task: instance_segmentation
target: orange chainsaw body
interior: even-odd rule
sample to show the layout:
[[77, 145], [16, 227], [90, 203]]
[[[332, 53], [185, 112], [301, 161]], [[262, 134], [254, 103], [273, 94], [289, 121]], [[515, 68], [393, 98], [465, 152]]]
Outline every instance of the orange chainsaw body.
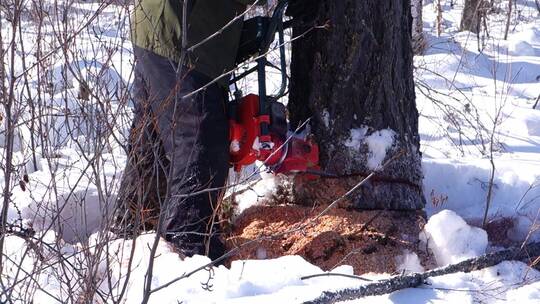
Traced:
[[[287, 134], [283, 134], [273, 131], [272, 124], [274, 123], [271, 118], [273, 115], [259, 115], [259, 97], [254, 94], [250, 94], [241, 98], [233, 109], [229, 116], [230, 134], [230, 159], [235, 171], [239, 172], [243, 167], [252, 164], [257, 160], [262, 162], [275, 173], [286, 173], [307, 172], [310, 170], [319, 170], [318, 162], [319, 160], [319, 149], [317, 144], [313, 140], [300, 138], [292, 136], [288, 138]], [[261, 136], [261, 123], [266, 123], [270, 125], [270, 133], [265, 137]], [[261, 143], [267, 143], [267, 145], [261, 145]]]

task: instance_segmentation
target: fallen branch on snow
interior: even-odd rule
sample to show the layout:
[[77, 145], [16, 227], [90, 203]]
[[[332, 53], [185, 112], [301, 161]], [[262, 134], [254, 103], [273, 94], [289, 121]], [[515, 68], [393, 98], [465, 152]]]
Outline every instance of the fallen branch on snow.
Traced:
[[334, 303], [342, 301], [358, 299], [363, 297], [387, 294], [401, 289], [417, 287], [423, 284], [427, 278], [459, 272], [469, 272], [493, 266], [498, 264], [506, 260], [518, 260], [531, 259], [531, 257], [540, 256], [540, 242], [534, 242], [518, 248], [512, 248], [492, 253], [487, 254], [444, 267], [421, 273], [415, 273], [403, 276], [399, 276], [358, 287], [359, 288], [350, 288], [337, 291], [327, 291], [317, 298], [310, 301], [304, 302], [304, 304], [319, 304]]

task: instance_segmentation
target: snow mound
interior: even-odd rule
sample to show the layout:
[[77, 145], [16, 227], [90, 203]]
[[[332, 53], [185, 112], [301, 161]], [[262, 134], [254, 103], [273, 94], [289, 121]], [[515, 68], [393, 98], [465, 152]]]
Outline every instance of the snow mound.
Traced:
[[482, 229], [470, 226], [458, 215], [454, 212], [449, 210], [444, 210], [431, 217], [420, 234], [420, 240], [428, 245], [429, 249], [433, 252], [438, 265], [441, 266], [454, 263], [483, 254], [484, 254], [488, 243], [487, 233]]
[[[485, 187], [490, 175], [489, 161], [485, 159], [468, 159], [456, 160], [424, 158], [422, 165], [424, 173], [424, 187], [427, 201], [432, 202], [426, 205], [426, 211], [429, 217], [445, 209], [453, 210], [467, 220], [477, 220], [482, 217], [484, 211], [487, 188]], [[514, 227], [508, 236], [514, 241], [522, 241], [531, 229], [531, 220], [537, 216], [540, 193], [540, 169], [536, 154], [531, 153], [531, 159], [519, 159], [513, 154], [498, 160], [496, 164], [496, 175], [494, 181], [495, 186], [488, 216], [489, 220], [501, 217], [523, 220], [522, 224], [515, 222]], [[526, 135], [526, 129], [519, 132]]]
[[530, 28], [524, 30], [520, 32], [518, 32], [513, 35], [515, 40], [516, 36], [517, 37], [522, 40], [534, 44], [540, 44], [540, 29], [538, 29], [534, 27], [530, 27]]
[[514, 41], [510, 41], [509, 43], [508, 50], [509, 54], [516, 56], [535, 56], [535, 50], [531, 44], [525, 41], [521, 40], [516, 40]]

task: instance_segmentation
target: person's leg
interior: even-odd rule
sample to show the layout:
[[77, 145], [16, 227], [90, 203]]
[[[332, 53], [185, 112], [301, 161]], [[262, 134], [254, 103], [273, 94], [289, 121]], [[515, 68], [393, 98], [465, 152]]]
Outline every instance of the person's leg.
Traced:
[[[152, 102], [152, 111], [160, 138], [166, 155], [170, 163], [168, 196], [161, 208], [160, 230], [165, 239], [172, 242], [187, 255], [198, 254], [207, 254], [212, 258], [218, 258], [223, 252], [223, 246], [218, 237], [219, 227], [217, 221], [213, 226], [216, 205], [221, 191], [203, 192], [210, 188], [219, 188], [224, 186], [228, 169], [228, 125], [225, 107], [225, 95], [223, 89], [215, 84], [188, 98], [181, 98], [208, 83], [211, 79], [195, 71], [177, 71], [177, 64], [163, 57], [147, 52], [150, 59], [147, 65], [143, 65], [144, 75], [149, 87], [149, 98]], [[208, 239], [210, 252], [206, 252], [205, 243]], [[200, 190], [204, 193], [192, 195]]]
[[132, 237], [137, 236], [140, 232], [155, 229], [158, 220], [160, 200], [164, 200], [166, 185], [166, 174], [168, 163], [156, 130], [148, 92], [148, 85], [145, 80], [143, 67], [149, 63], [142, 63], [150, 59], [141, 50], [135, 49], [136, 66], [134, 70], [134, 80], [132, 92], [134, 104], [134, 117], [128, 140], [126, 165], [118, 193], [115, 214], [115, 221], [113, 231], [118, 234]]
[[[225, 108], [225, 100], [223, 92], [218, 86], [212, 86], [193, 97], [179, 102], [178, 109], [183, 109], [177, 120], [176, 131], [187, 130], [193, 130], [193, 132], [172, 134], [170, 135], [174, 140], [168, 150], [173, 151], [172, 170], [171, 194], [163, 211], [162, 229], [166, 238], [182, 247], [189, 254], [206, 254], [212, 259], [216, 259], [224, 253], [224, 249], [219, 237], [220, 232], [216, 208], [222, 191], [218, 190], [207, 191], [214, 188], [222, 188], [225, 184], [228, 171], [228, 125]], [[204, 76], [191, 75], [189, 82], [193, 81], [193, 85], [182, 84], [182, 94], [191, 92], [210, 81]], [[192, 106], [196, 106], [194, 113], [183, 108]]]

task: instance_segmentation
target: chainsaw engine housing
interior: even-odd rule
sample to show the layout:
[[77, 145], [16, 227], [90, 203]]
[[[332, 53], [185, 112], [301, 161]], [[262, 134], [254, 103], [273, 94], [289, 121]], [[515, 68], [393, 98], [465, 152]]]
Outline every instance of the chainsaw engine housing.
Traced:
[[[257, 95], [251, 94], [230, 103], [229, 113], [230, 133], [230, 152], [231, 162], [237, 172], [244, 166], [252, 164], [257, 160], [264, 162], [266, 166], [276, 173], [284, 173], [305, 172], [309, 170], [318, 170], [318, 146], [310, 139], [306, 139], [294, 136], [287, 136], [288, 128], [285, 106], [275, 101], [269, 102], [270, 108], [268, 117], [260, 117], [259, 112], [259, 99]], [[271, 143], [270, 147], [261, 147], [259, 142], [261, 122], [268, 122], [270, 131], [269, 135]]]

